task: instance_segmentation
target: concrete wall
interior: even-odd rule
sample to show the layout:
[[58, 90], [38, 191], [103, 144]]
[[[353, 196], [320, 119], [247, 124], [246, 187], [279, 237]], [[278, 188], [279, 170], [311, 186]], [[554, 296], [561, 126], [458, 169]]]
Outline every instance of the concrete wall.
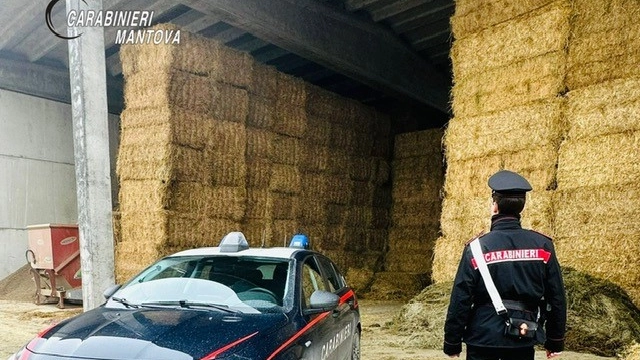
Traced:
[[[26, 264], [27, 234], [26, 229], [28, 225], [47, 223], [77, 223], [76, 192], [71, 113], [70, 105], [0, 89], [0, 260], [0, 280]], [[117, 149], [119, 118], [114, 115], [109, 115], [111, 141], [112, 149]], [[115, 169], [115, 154], [113, 150], [111, 169]], [[114, 198], [118, 188], [114, 185]]]

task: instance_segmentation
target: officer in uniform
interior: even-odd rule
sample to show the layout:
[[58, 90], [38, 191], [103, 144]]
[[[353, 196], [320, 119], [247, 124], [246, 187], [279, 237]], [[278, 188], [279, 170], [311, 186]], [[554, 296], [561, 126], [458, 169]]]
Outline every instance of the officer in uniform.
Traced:
[[[454, 282], [445, 325], [444, 352], [452, 358], [460, 355], [463, 341], [467, 344], [467, 360], [534, 360], [534, 344], [539, 343], [544, 344], [548, 358], [558, 356], [563, 349], [566, 320], [566, 302], [563, 281], [559, 265], [551, 239], [544, 235], [521, 227], [520, 214], [525, 205], [526, 193], [532, 189], [528, 181], [517, 173], [503, 170], [491, 176], [487, 184], [492, 189], [491, 226], [490, 232], [480, 237], [481, 248], [495, 286], [509, 314], [502, 316], [497, 314], [469, 246], [465, 247]], [[513, 337], [506, 334], [506, 320], [510, 317], [529, 320], [532, 325], [538, 324], [538, 329], [527, 336]], [[524, 324], [520, 331], [524, 336], [530, 329]]]

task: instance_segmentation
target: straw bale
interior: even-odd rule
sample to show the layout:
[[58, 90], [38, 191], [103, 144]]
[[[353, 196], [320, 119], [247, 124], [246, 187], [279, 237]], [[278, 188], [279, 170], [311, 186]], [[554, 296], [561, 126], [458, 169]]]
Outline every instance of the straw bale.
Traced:
[[193, 182], [173, 182], [170, 188], [169, 197], [169, 204], [164, 209], [174, 210], [178, 213], [196, 213], [204, 216], [223, 219], [229, 219], [238, 221], [244, 218], [246, 197], [246, 191], [244, 187], [224, 186], [211, 186]]
[[315, 115], [311, 115], [307, 114], [307, 124], [305, 129], [305, 133], [303, 137], [307, 143], [319, 146], [328, 147], [330, 144], [331, 134], [331, 130], [332, 124], [323, 118]]
[[376, 168], [374, 177], [373, 181], [376, 185], [381, 186], [389, 183], [391, 171], [391, 167], [388, 161], [382, 158], [375, 159]]
[[577, 140], [563, 142], [560, 148], [557, 175], [559, 188], [565, 190], [588, 186], [599, 186], [621, 184], [637, 184], [640, 180], [640, 130]]
[[173, 169], [170, 160], [175, 152], [175, 146], [163, 145], [152, 145], [141, 143], [142, 144], [128, 146], [119, 148], [116, 167], [119, 181], [130, 180], [159, 179], [167, 181], [173, 178]]
[[309, 198], [318, 199], [315, 201], [325, 201], [325, 194], [328, 188], [333, 185], [330, 182], [330, 177], [325, 174], [319, 173], [304, 173], [301, 179], [302, 192], [304, 196]]
[[289, 194], [298, 194], [302, 191], [301, 176], [298, 166], [279, 164], [274, 164], [271, 171], [271, 179], [269, 185], [269, 189], [274, 192]]
[[271, 237], [270, 232], [270, 225], [265, 219], [259, 218], [261, 219], [249, 219], [242, 222], [240, 229], [249, 243], [250, 247], [262, 247], [264, 242], [265, 246], [267, 239]]
[[174, 114], [167, 106], [160, 106], [160, 107], [140, 109], [136, 109], [124, 108], [120, 116], [120, 125], [122, 130], [137, 128], [154, 127], [170, 124]]
[[251, 93], [264, 98], [272, 100], [276, 99], [278, 95], [278, 80], [279, 78], [278, 71], [275, 67], [262, 64], [257, 62], [253, 62], [252, 80], [248, 89]]
[[[640, 237], [640, 188], [632, 185], [607, 185], [595, 187], [583, 187], [567, 190], [558, 190], [555, 199], [557, 211], [556, 218], [556, 231], [558, 237], [577, 237], [582, 236], [590, 238], [592, 242], [604, 236], [633, 237]], [[631, 249], [616, 247], [612, 250], [627, 251]], [[606, 244], [607, 247], [614, 244]]]
[[421, 291], [425, 286], [429, 284], [429, 278], [428, 274], [419, 273], [397, 272], [376, 272], [374, 283], [371, 286], [368, 298], [382, 300], [407, 300]]
[[240, 223], [232, 220], [211, 218], [201, 218], [201, 230], [203, 234], [202, 240], [198, 242], [193, 241], [177, 250], [181, 251], [189, 248], [198, 247], [211, 247], [218, 246], [224, 236], [233, 231], [240, 231], [241, 227]]
[[435, 283], [448, 282], [452, 281], [454, 279], [464, 246], [465, 242], [471, 239], [471, 237], [465, 240], [457, 239], [453, 239], [445, 237], [441, 237], [436, 240], [436, 243], [434, 249], [434, 258], [432, 264], [432, 274], [431, 278]]
[[573, 0], [576, 16], [573, 20], [572, 29], [576, 36], [581, 36], [584, 34], [589, 34], [602, 31], [615, 30], [619, 31], [624, 28], [637, 28], [638, 25], [637, 20], [640, 13], [640, 4], [632, 0], [610, 0], [605, 3], [588, 0]]
[[630, 345], [625, 347], [624, 351], [620, 354], [620, 358], [623, 360], [635, 360], [640, 359], [640, 343], [636, 342], [634, 342]]
[[255, 96], [249, 96], [249, 104], [247, 121], [247, 125], [257, 128], [264, 129], [271, 129], [274, 125], [276, 114], [275, 102], [271, 99]]
[[485, 196], [472, 198], [472, 197], [459, 198], [447, 197], [443, 200], [441, 214], [441, 226], [442, 234], [449, 239], [463, 244], [475, 234], [481, 231], [487, 231], [490, 224], [490, 211], [491, 200], [490, 193]]
[[204, 183], [211, 183], [212, 164], [210, 159], [213, 154], [208, 151], [204, 151], [182, 146], [175, 146], [173, 151], [171, 153], [172, 157], [168, 160], [171, 165], [173, 174], [172, 180], [197, 182]]
[[456, 39], [460, 39], [490, 27], [521, 16], [546, 5], [555, 0], [495, 0], [478, 2], [472, 0], [463, 1], [457, 0], [456, 3], [455, 13], [451, 20], [452, 31]]
[[328, 173], [338, 175], [348, 174], [348, 169], [351, 164], [349, 154], [344, 151], [340, 148], [335, 148], [331, 147], [333, 148], [329, 148]]
[[[566, 85], [568, 89], [572, 90], [599, 83], [616, 79], [632, 77], [636, 77], [640, 75], [640, 71], [637, 65], [640, 59], [640, 40], [636, 39], [628, 40], [624, 39], [618, 44], [610, 44], [600, 49], [572, 47], [573, 51], [569, 53], [568, 60], [569, 67], [566, 78]], [[584, 61], [581, 57], [590, 53], [594, 56], [603, 55], [596, 60], [588, 62]], [[604, 37], [593, 41], [607, 41]]]
[[352, 153], [355, 145], [357, 134], [341, 124], [332, 124], [330, 132], [330, 146], [334, 148], [338, 148], [348, 153]]
[[210, 173], [211, 179], [211, 184], [214, 186], [245, 186], [247, 179], [247, 175], [248, 169], [243, 157], [239, 159], [237, 155], [226, 155], [216, 155], [212, 162]]
[[442, 155], [438, 153], [424, 156], [403, 158], [397, 158], [392, 161], [392, 170], [394, 182], [400, 180], [421, 179], [438, 183], [441, 187], [444, 176], [444, 164]]
[[307, 225], [326, 224], [328, 216], [328, 207], [326, 204], [319, 202], [317, 198], [311, 197], [306, 194], [305, 193], [305, 197], [301, 198], [300, 203], [301, 203], [300, 210], [300, 216], [299, 218], [301, 225]]
[[440, 219], [440, 202], [434, 201], [424, 203], [418, 208], [412, 210], [414, 211], [406, 212], [399, 212], [395, 204], [391, 216], [391, 222], [393, 227], [412, 227], [424, 225], [430, 225], [436, 227], [439, 219]]
[[303, 155], [302, 148], [303, 150], [303, 145], [300, 139], [285, 135], [276, 135], [271, 140], [269, 145], [268, 158], [273, 162], [277, 164], [294, 165], [299, 165]]
[[209, 116], [214, 114], [213, 100], [218, 96], [218, 87], [207, 77], [195, 75], [191, 73], [171, 68], [168, 72], [141, 72], [128, 76], [125, 81], [124, 94], [126, 108], [157, 108], [168, 107], [175, 111], [187, 110]]
[[348, 127], [354, 131], [361, 134], [365, 134], [373, 136], [381, 136], [383, 132], [385, 136], [389, 136], [390, 131], [386, 131], [379, 125], [374, 125], [378, 122], [385, 123], [387, 119], [374, 108], [362, 104], [356, 101], [349, 99], [345, 99], [346, 102], [345, 107], [350, 111], [349, 118], [345, 122]]
[[[161, 72], [167, 71], [171, 66], [177, 53], [182, 46], [176, 46], [172, 44], [126, 44], [120, 47], [120, 59], [122, 66], [122, 74], [126, 77], [139, 72], [151, 69]], [[163, 28], [170, 29], [172, 25], [164, 24], [157, 28]], [[176, 30], [178, 28], [173, 26]], [[189, 43], [188, 40], [185, 45]], [[181, 39], [182, 41], [182, 32]]]
[[353, 196], [353, 192], [354, 182], [347, 177], [338, 175], [327, 176], [328, 185], [326, 186], [323, 198], [327, 200], [327, 202], [335, 204], [341, 204], [343, 205], [351, 203]]
[[[216, 119], [244, 124], [246, 123], [249, 112], [249, 95], [247, 90], [223, 83], [216, 83], [215, 86], [216, 90], [208, 100], [213, 111], [213, 115]], [[234, 71], [238, 73], [243, 71]]]
[[117, 244], [121, 241], [122, 241], [121, 226], [121, 212], [118, 210], [113, 209], [112, 213], [112, 221], [113, 227], [114, 243]]
[[489, 177], [499, 170], [506, 169], [517, 172], [526, 178], [532, 186], [534, 191], [551, 190], [556, 188], [556, 174], [557, 152], [555, 146], [548, 145], [519, 151], [499, 154], [482, 158], [476, 158], [465, 160], [448, 162], [444, 187], [445, 195], [458, 197], [467, 196], [473, 197], [484, 196], [489, 197], [490, 193], [487, 183]]
[[121, 223], [122, 239], [121, 243], [125, 243], [129, 242], [138, 244], [140, 248], [153, 247], [165, 243], [167, 236], [166, 217], [164, 213], [158, 210], [149, 212], [148, 208], [140, 211], [133, 211], [129, 212], [125, 211], [121, 212]]
[[386, 231], [390, 224], [390, 213], [389, 208], [383, 207], [372, 207], [372, 223], [371, 225], [372, 229], [381, 230]]
[[441, 154], [441, 145], [444, 134], [443, 129], [432, 129], [423, 131], [404, 133], [396, 135], [394, 139], [394, 151], [393, 156], [394, 160], [415, 157], [421, 157], [436, 154]]
[[352, 180], [361, 181], [367, 181], [372, 178], [372, 174], [377, 168], [377, 160], [367, 157], [355, 156], [351, 156], [349, 161], [350, 165], [347, 169], [349, 176]]
[[300, 199], [297, 195], [283, 194], [285, 193], [270, 192], [267, 198], [267, 213], [269, 218], [277, 220], [296, 220], [300, 212], [301, 204]]
[[434, 181], [429, 178], [409, 178], [405, 179], [395, 179], [393, 185], [392, 195], [394, 199], [399, 197], [399, 199], [412, 197], [418, 195], [428, 200], [428, 199], [437, 200], [439, 197], [442, 187], [442, 183], [439, 181]]
[[217, 48], [217, 55], [212, 63], [212, 69], [210, 76], [217, 81], [246, 89], [250, 86], [253, 78], [252, 74], [253, 68], [255, 62], [250, 54], [220, 44]]
[[304, 111], [306, 105], [308, 84], [304, 80], [278, 71], [278, 96], [276, 100], [277, 108], [281, 108], [283, 106], [296, 107], [300, 108]]
[[272, 238], [267, 241], [267, 246], [288, 246], [293, 235], [299, 232], [299, 226], [297, 220], [274, 220], [272, 227]]
[[530, 194], [527, 198], [525, 208], [522, 213], [522, 219], [521, 221], [523, 228], [526, 228], [535, 230], [553, 238], [556, 237], [556, 209], [554, 201], [555, 197], [555, 191], [538, 191]]
[[251, 158], [246, 161], [247, 174], [246, 172], [246, 183], [247, 187], [262, 189], [268, 188], [271, 180], [271, 176], [272, 164], [269, 160], [265, 159], [257, 158]]
[[308, 85], [307, 90], [307, 94], [305, 104], [307, 113], [312, 116], [328, 120], [329, 121], [334, 122], [336, 117], [341, 116], [339, 107], [337, 105], [340, 101], [339, 95], [314, 85]]
[[373, 208], [369, 206], [351, 206], [346, 209], [344, 224], [350, 226], [354, 226], [364, 228], [371, 228], [373, 221]]
[[330, 203], [326, 204], [327, 212], [326, 225], [342, 225], [346, 221], [346, 217], [348, 208], [346, 205], [342, 204]]
[[129, 241], [117, 243], [115, 249], [115, 273], [116, 283], [123, 283], [128, 280], [148, 266], [161, 257], [160, 253], [154, 248], [156, 247]]
[[450, 121], [444, 139], [447, 161], [453, 161], [481, 157], [550, 145], [555, 147], [559, 145], [563, 129], [562, 112], [564, 101], [561, 97], [507, 109], [502, 111], [470, 117], [455, 118]]
[[349, 285], [356, 293], [360, 298], [363, 298], [362, 294], [366, 292], [372, 283], [375, 275], [374, 271], [370, 269], [366, 268], [359, 268], [351, 267], [348, 268], [345, 276], [346, 280]]
[[241, 157], [245, 156], [247, 145], [247, 129], [244, 124], [228, 121], [213, 121], [210, 127], [210, 131], [208, 135], [208, 147], [214, 151], [216, 156], [219, 155], [225, 155]]
[[386, 271], [395, 272], [399, 272], [422, 273], [429, 274], [431, 270], [432, 260], [432, 253], [433, 249], [421, 249], [416, 251], [410, 252], [399, 250], [390, 249], [386, 254], [385, 269]]
[[476, 73], [485, 73], [487, 70], [506, 66], [506, 65], [541, 56], [550, 52], [563, 51], [567, 45], [570, 32], [569, 20], [571, 13], [571, 4], [569, 0], [553, 2], [549, 5], [526, 14], [516, 19], [502, 23], [463, 38], [459, 38], [452, 44], [451, 53], [451, 58], [456, 79], [464, 79]]
[[371, 150], [371, 156], [387, 158], [391, 155], [392, 147], [392, 137], [374, 137], [373, 147]]
[[640, 131], [640, 81], [640, 77], [624, 79], [619, 79], [571, 91], [567, 95], [567, 105], [566, 116], [569, 129], [567, 135], [568, 139], [573, 140], [630, 131]]
[[[181, 30], [180, 44], [176, 48], [174, 52], [171, 67], [203, 76], [209, 76], [216, 69], [211, 65], [216, 64], [219, 55], [220, 49], [223, 45], [221, 43], [187, 31]], [[153, 59], [151, 58], [145, 70], [158, 69], [156, 64], [153, 64]], [[161, 27], [171, 26], [171, 24], [162, 24]], [[154, 44], [150, 46], [159, 46]]]
[[304, 137], [307, 121], [307, 115], [304, 108], [300, 106], [294, 106], [278, 103], [277, 102], [275, 120], [272, 127], [274, 132], [281, 134], [299, 138]]
[[370, 231], [367, 240], [366, 245], [366, 249], [369, 251], [386, 252], [388, 243], [388, 238], [389, 234], [385, 227], [378, 229], [374, 229]]
[[422, 225], [410, 227], [390, 227], [388, 235], [388, 246], [389, 250], [403, 251], [411, 253], [421, 250], [429, 249], [432, 251], [439, 236], [438, 227]]
[[246, 194], [245, 219], [268, 219], [267, 207], [268, 199], [270, 195], [270, 191], [265, 188], [261, 188], [247, 187]]
[[353, 186], [351, 190], [352, 195], [351, 204], [357, 206], [372, 206], [374, 201], [376, 187], [373, 183], [365, 181], [353, 181]]
[[456, 117], [467, 117], [489, 112], [502, 110], [544, 99], [552, 98], [564, 92], [565, 86], [564, 80], [565, 76], [566, 58], [564, 51], [554, 51], [546, 54], [518, 62], [502, 67], [492, 69], [463, 78], [456, 76], [455, 84], [452, 89], [452, 108]]
[[315, 146], [310, 144], [302, 148], [302, 156], [300, 164], [301, 169], [307, 172], [327, 172], [329, 167], [329, 158], [330, 148], [323, 146]]
[[390, 186], [375, 186], [372, 193], [373, 195], [373, 207], [385, 207], [390, 208], [392, 201], [392, 191]]
[[125, 180], [120, 182], [119, 199], [120, 209], [125, 212], [148, 211], [168, 209], [170, 205], [169, 192], [169, 184], [160, 180]]
[[269, 158], [273, 140], [276, 138], [276, 134], [270, 131], [251, 127], [246, 127], [246, 156], [248, 159]]

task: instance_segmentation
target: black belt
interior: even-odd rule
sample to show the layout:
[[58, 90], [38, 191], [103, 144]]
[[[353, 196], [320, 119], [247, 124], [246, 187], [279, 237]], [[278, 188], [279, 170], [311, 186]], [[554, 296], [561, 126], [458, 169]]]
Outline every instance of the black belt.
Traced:
[[[515, 300], [503, 299], [503, 303], [506, 308], [510, 310], [522, 311], [533, 312], [538, 312], [538, 305]], [[493, 307], [493, 303], [486, 303], [482, 306], [489, 306]]]

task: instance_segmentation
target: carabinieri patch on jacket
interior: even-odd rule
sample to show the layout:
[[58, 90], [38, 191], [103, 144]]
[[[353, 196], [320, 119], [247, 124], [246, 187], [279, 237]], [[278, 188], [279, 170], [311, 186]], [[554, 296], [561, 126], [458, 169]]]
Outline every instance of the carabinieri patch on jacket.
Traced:
[[[547, 263], [551, 255], [551, 253], [543, 249], [518, 249], [516, 250], [501, 250], [490, 252], [484, 254], [485, 260], [487, 264], [504, 262], [515, 261], [542, 261]], [[475, 259], [471, 258], [471, 262], [474, 269], [477, 269], [477, 265]]]

